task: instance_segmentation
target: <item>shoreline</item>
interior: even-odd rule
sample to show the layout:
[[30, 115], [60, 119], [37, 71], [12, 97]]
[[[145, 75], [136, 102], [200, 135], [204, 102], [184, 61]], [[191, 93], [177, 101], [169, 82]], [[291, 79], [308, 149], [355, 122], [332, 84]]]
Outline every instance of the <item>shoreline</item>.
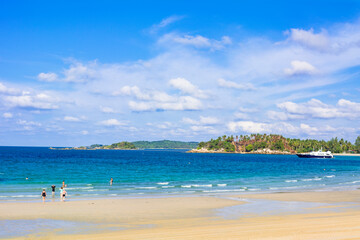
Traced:
[[[23, 239], [27, 236], [32, 239], [139, 239], [264, 239], [336, 239], [346, 239], [360, 237], [359, 221], [360, 211], [360, 190], [348, 191], [299, 192], [219, 195], [198, 197], [181, 197], [122, 199], [106, 199], [71, 201], [67, 202], [27, 203], [14, 202], [10, 203], [0, 201], [0, 221], [5, 221], [15, 228], [17, 223], [28, 224], [33, 227], [34, 231], [24, 235], [8, 235], [14, 239]], [[263, 231], [257, 231], [260, 225]]]

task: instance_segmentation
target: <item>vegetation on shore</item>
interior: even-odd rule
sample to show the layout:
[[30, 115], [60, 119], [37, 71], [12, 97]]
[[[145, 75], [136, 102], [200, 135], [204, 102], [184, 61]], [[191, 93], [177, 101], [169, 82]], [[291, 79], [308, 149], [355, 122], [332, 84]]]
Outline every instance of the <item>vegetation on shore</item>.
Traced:
[[299, 153], [308, 152], [321, 149], [324, 151], [330, 151], [334, 153], [360, 153], [360, 136], [356, 139], [355, 144], [343, 139], [333, 138], [329, 141], [308, 139], [305, 140], [286, 138], [280, 135], [270, 134], [250, 134], [252, 135], [228, 136], [225, 135], [216, 139], [212, 139], [207, 142], [200, 142], [196, 150], [198, 150], [228, 152], [251, 153], [260, 152], [265, 149], [277, 152], [292, 153]]
[[140, 141], [132, 142], [137, 148], [144, 149], [190, 149], [195, 148], [199, 145], [198, 144], [197, 142], [185, 142], [177, 141], [164, 140], [160, 141]]

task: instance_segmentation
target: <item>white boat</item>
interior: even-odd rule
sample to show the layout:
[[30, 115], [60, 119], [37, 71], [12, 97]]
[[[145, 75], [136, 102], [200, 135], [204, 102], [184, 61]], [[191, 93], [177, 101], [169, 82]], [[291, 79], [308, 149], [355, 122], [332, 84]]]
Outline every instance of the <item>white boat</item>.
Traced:
[[333, 158], [333, 156], [331, 152], [330, 151], [324, 152], [321, 150], [317, 151], [313, 151], [309, 153], [304, 153], [296, 154], [298, 157], [303, 158]]

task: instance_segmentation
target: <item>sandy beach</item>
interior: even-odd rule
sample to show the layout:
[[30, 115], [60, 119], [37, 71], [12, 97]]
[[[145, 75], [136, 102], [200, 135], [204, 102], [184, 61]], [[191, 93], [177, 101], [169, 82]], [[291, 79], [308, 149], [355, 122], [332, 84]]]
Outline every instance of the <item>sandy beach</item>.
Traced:
[[360, 191], [327, 192], [277, 193], [226, 196], [222, 195], [212, 196], [121, 199], [107, 199], [54, 202], [49, 201], [44, 204], [40, 202], [0, 202], [0, 220], [15, 221], [26, 220], [30, 222], [39, 219], [47, 221], [70, 221], [72, 226], [78, 231], [70, 231], [60, 226], [51, 228], [41, 228], [27, 236], [17, 236], [11, 239], [360, 239]]

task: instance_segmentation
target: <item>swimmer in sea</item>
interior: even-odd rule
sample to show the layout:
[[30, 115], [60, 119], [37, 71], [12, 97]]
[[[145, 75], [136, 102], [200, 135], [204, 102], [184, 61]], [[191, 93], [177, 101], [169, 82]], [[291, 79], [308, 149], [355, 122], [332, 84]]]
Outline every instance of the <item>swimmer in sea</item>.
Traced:
[[43, 199], [43, 201], [45, 204], [46, 192], [44, 188], [41, 194], [41, 195]]
[[63, 179], [62, 186], [64, 189], [65, 187], [65, 181]]
[[113, 182], [113, 178], [111, 178], [110, 181], [110, 186], [112, 186]]

